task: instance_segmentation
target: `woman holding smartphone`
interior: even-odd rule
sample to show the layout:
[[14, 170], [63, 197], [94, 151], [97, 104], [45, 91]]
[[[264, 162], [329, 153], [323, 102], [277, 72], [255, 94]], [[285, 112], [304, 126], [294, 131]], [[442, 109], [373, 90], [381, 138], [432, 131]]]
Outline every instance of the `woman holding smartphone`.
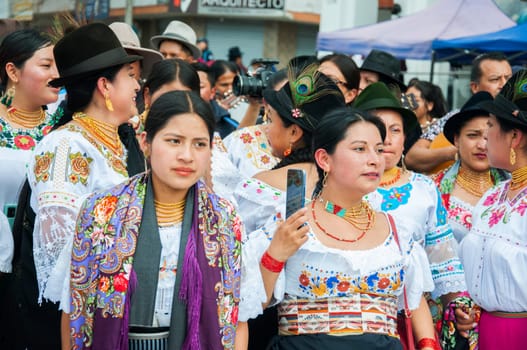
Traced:
[[[256, 276], [241, 287], [251, 290], [251, 295], [241, 302], [240, 315], [247, 312], [261, 312], [261, 307], [278, 303], [279, 334], [272, 342], [271, 349], [351, 349], [402, 349], [396, 330], [397, 310], [405, 305], [403, 288], [406, 288], [407, 304], [410, 309], [415, 309], [419, 304], [424, 286], [432, 284], [430, 274], [419, 267], [428, 261], [423, 249], [412, 240], [400, 240], [395, 227], [386, 214], [374, 211], [362, 197], [376, 189], [384, 169], [383, 148], [385, 129], [382, 121], [361, 111], [346, 108], [330, 111], [313, 131], [314, 157], [316, 161], [317, 179], [312, 201], [283, 222], [270, 223], [250, 235], [244, 247], [244, 265], [248, 266], [247, 275]], [[433, 337], [433, 328], [423, 323], [420, 340]]]
[[[267, 104], [266, 123], [263, 127], [273, 155], [281, 160], [273, 169], [258, 173], [254, 177], [239, 183], [234, 192], [238, 210], [246, 228], [248, 235], [269, 221], [285, 218], [285, 205], [287, 174], [288, 170], [293, 168], [303, 170], [306, 175], [306, 193], [312, 193], [318, 178], [310, 148], [314, 129], [327, 110], [345, 106], [344, 98], [335, 83], [317, 70], [319, 66], [317, 62], [310, 59], [292, 59], [288, 66], [288, 82], [277, 91], [270, 89], [264, 91], [264, 98]], [[249, 322], [249, 349], [264, 349], [277, 332], [276, 309], [270, 309], [262, 316]], [[258, 312], [249, 314], [240, 313], [240, 321], [246, 321], [252, 317], [259, 316]], [[251, 287], [246, 289], [242, 287], [242, 293], [251, 293]], [[312, 85], [305, 84], [304, 81], [312, 82]]]

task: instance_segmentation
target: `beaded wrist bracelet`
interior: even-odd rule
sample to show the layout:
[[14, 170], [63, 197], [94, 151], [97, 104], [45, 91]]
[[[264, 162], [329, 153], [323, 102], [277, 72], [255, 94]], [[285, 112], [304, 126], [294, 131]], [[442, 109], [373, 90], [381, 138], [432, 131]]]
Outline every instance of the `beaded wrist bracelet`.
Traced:
[[436, 350], [440, 350], [441, 349], [436, 339], [430, 338], [422, 338], [417, 344], [417, 348], [420, 349], [427, 348], [432, 348]]
[[263, 267], [271, 272], [277, 273], [281, 272], [285, 264], [285, 262], [279, 261], [272, 257], [266, 250], [261, 259], [261, 263]]

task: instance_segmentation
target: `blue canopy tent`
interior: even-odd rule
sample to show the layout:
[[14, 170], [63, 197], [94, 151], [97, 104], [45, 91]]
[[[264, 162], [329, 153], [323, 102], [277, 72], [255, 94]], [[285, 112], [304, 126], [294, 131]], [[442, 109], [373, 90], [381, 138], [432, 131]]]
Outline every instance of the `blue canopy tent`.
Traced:
[[317, 40], [317, 50], [322, 50], [350, 54], [359, 54], [366, 55], [373, 49], [386, 51], [401, 59], [432, 59], [432, 42], [437, 39], [450, 39], [492, 32], [514, 26], [514, 22], [501, 11], [492, 0], [437, 0], [434, 4], [423, 10], [411, 15], [380, 23], [331, 32], [319, 32]]
[[452, 63], [463, 64], [470, 64], [474, 57], [482, 53], [496, 51], [503, 52], [508, 58], [511, 64], [523, 64], [527, 63], [527, 23], [526, 23], [491, 33], [448, 40], [433, 40], [432, 47], [435, 53], [435, 59], [438, 61], [448, 61]]

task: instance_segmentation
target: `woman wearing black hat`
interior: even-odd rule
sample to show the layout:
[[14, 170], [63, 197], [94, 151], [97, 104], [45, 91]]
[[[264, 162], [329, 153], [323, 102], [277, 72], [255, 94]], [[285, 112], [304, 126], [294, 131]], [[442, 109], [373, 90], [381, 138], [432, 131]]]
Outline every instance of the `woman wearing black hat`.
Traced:
[[68, 313], [70, 305], [68, 294], [72, 236], [78, 211], [84, 197], [89, 193], [121, 182], [128, 177], [127, 164], [127, 152], [118, 135], [118, 127], [137, 113], [135, 98], [140, 87], [132, 72], [131, 62], [141, 60], [141, 56], [129, 56], [111, 29], [102, 23], [94, 23], [79, 28], [69, 33], [56, 44], [54, 52], [60, 77], [50, 82], [53, 87], [65, 86], [67, 93], [67, 114], [73, 120], [49, 134], [36, 148], [28, 169], [28, 177], [32, 192], [31, 205], [37, 216], [33, 233], [34, 257], [39, 287], [39, 301], [44, 299], [54, 302], [61, 302], [60, 308]]
[[487, 135], [487, 156], [491, 166], [507, 170], [512, 174], [512, 178], [502, 182], [485, 193], [472, 211], [472, 227], [461, 243], [460, 252], [465, 271], [468, 290], [472, 299], [482, 308], [479, 324], [479, 349], [525, 349], [525, 329], [527, 329], [527, 295], [525, 291], [525, 268], [527, 261], [527, 246], [526, 241], [527, 221], [525, 216], [527, 201], [527, 70], [521, 70], [513, 75], [493, 101], [485, 103], [481, 106], [490, 113]]
[[[432, 177], [439, 190], [448, 214], [448, 219], [456, 240], [460, 243], [469, 231], [472, 225], [472, 214], [474, 207], [486, 191], [507, 177], [504, 171], [490, 167], [487, 155], [487, 142], [486, 138], [488, 117], [489, 113], [481, 107], [482, 102], [494, 100], [488, 92], [478, 92], [469, 99], [458, 113], [454, 114], [445, 124], [443, 130], [445, 136], [458, 150], [458, 158], [453, 165]], [[444, 349], [459, 349], [473, 347], [477, 342], [477, 333], [471, 330], [468, 331], [468, 342], [452, 331], [457, 328], [455, 313], [455, 309], [462, 309], [457, 312], [463, 312], [475, 306], [468, 295], [461, 295], [450, 302], [444, 315], [443, 326], [441, 334]], [[460, 330], [467, 331], [461, 325]], [[465, 343], [464, 348], [460, 343]]]

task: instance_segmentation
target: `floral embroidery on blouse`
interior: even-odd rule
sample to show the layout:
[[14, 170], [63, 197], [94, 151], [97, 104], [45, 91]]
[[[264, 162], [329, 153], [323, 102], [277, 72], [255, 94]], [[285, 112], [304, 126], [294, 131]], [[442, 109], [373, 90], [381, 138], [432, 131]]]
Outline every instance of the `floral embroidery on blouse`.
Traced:
[[51, 152], [46, 152], [42, 154], [35, 156], [35, 164], [34, 168], [35, 178], [37, 182], [41, 181], [46, 183], [50, 178], [50, 172], [52, 164], [54, 160], [55, 154]]
[[512, 214], [517, 213], [523, 217], [527, 208], [527, 199], [525, 199], [525, 194], [527, 190], [523, 190], [511, 201], [510, 206], [512, 207], [511, 212], [507, 211], [506, 196], [509, 184], [506, 184], [502, 192], [502, 188], [499, 187], [492, 191], [483, 201], [483, 206], [490, 206], [481, 213], [481, 219], [487, 219], [488, 224], [491, 228], [501, 222], [506, 224], [510, 221]]
[[240, 138], [245, 144], [250, 143], [253, 141], [253, 138], [250, 133], [242, 133], [240, 136]]
[[351, 276], [345, 273], [334, 271], [320, 271], [319, 269], [306, 265], [307, 269], [303, 270], [298, 278], [300, 289], [312, 297], [321, 298], [339, 296], [345, 296], [354, 293], [372, 293], [386, 295], [392, 294], [400, 288], [404, 279], [404, 268], [395, 272], [383, 273], [378, 271], [369, 275], [361, 276]]
[[448, 219], [459, 223], [464, 226], [468, 230], [470, 230], [472, 223], [472, 211], [462, 206], [456, 201], [450, 201], [448, 211]]
[[86, 185], [90, 171], [89, 164], [94, 160], [90, 157], [88, 157], [86, 153], [81, 154], [79, 151], [75, 153], [71, 153], [67, 156], [70, 162], [70, 166], [71, 172], [68, 176], [69, 181], [74, 184], [76, 184], [79, 182], [84, 185]]
[[105, 147], [100, 143], [81, 127], [70, 123], [65, 126], [70, 132], [76, 132], [81, 133], [83, 137], [95, 147], [96, 147], [103, 156], [114, 171], [128, 178], [128, 173], [126, 167], [126, 152], [121, 159], [117, 156], [111, 151]]
[[397, 209], [401, 205], [407, 204], [410, 197], [410, 193], [413, 188], [411, 182], [399, 187], [393, 187], [389, 189], [377, 188], [378, 192], [382, 195], [383, 199], [381, 207], [381, 210], [386, 211]]
[[[264, 183], [257, 180], [255, 180], [249, 179], [244, 182], [242, 186], [245, 188], [249, 189], [254, 190], [254, 193], [258, 195], [264, 194], [268, 194], [263, 191], [267, 188], [269, 189], [271, 187]], [[272, 195], [272, 200], [277, 200], [282, 196], [282, 192], [280, 191], [274, 191]]]
[[58, 108], [53, 114], [48, 114], [46, 111], [46, 118], [44, 122], [36, 127], [31, 129], [13, 128], [9, 123], [0, 117], [0, 148], [7, 148], [25, 150], [33, 150], [38, 142], [51, 131], [52, 127], [61, 117], [63, 113], [62, 109]]

